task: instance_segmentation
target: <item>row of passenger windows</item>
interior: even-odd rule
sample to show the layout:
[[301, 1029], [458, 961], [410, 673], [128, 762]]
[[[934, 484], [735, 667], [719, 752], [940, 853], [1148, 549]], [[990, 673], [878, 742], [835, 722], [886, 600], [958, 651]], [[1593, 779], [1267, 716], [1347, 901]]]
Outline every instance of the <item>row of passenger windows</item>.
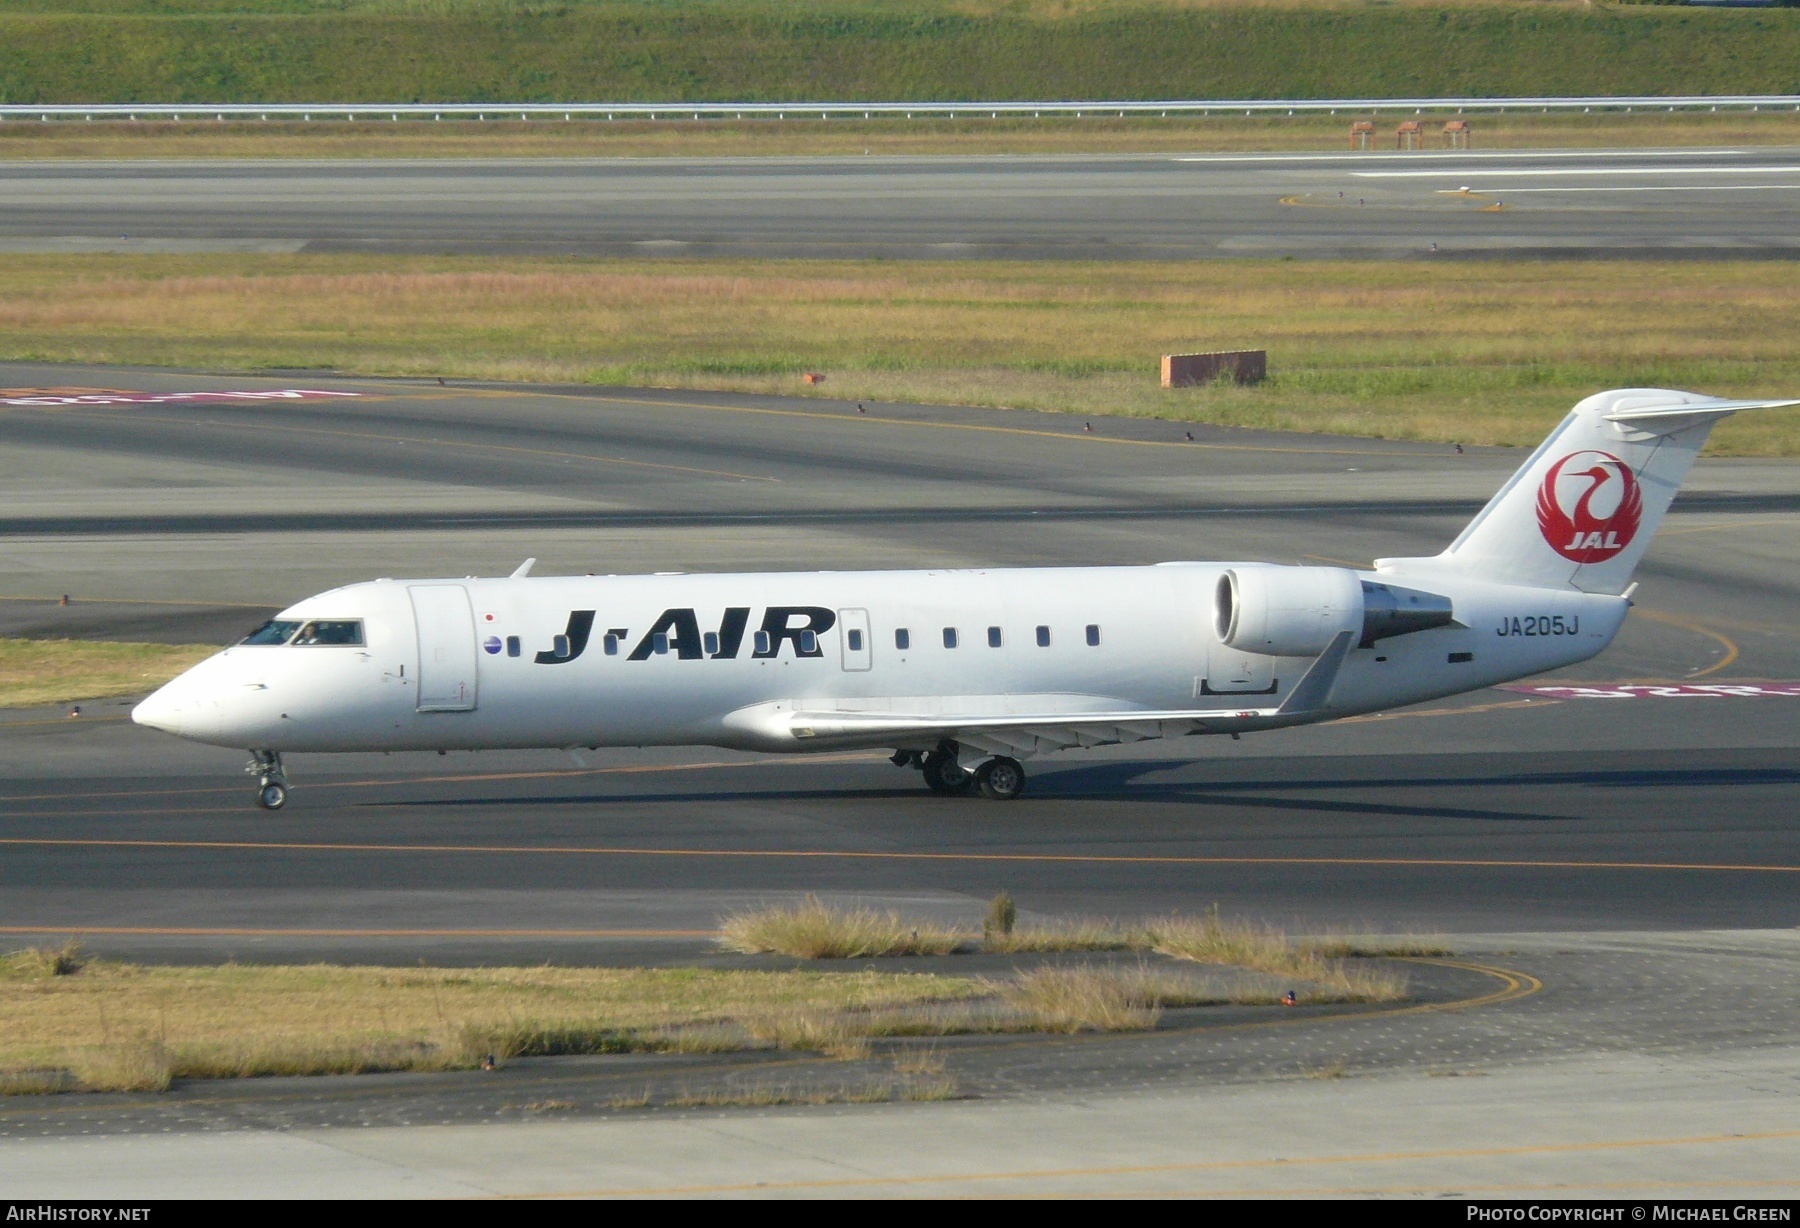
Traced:
[[[802, 655], [811, 655], [818, 650], [817, 634], [810, 629], [798, 633], [798, 649]], [[864, 651], [864, 632], [860, 629], [849, 629], [846, 634], [846, 646], [849, 652], [858, 653]], [[754, 652], [760, 655], [770, 652], [772, 640], [768, 631], [759, 630], [754, 633]], [[717, 655], [720, 646], [718, 632], [708, 631], [703, 634], [703, 650], [707, 656]], [[909, 628], [896, 628], [894, 635], [895, 648], [900, 651], [911, 650], [911, 637]], [[960, 638], [958, 628], [946, 627], [942, 629], [942, 645], [947, 649], [959, 648]], [[986, 635], [989, 648], [1004, 647], [1004, 633], [1000, 626], [989, 626]], [[660, 655], [670, 652], [670, 638], [662, 632], [652, 636], [652, 651]], [[1035, 642], [1040, 647], [1049, 647], [1052, 642], [1052, 630], [1047, 624], [1035, 627]], [[1088, 624], [1085, 628], [1085, 644], [1097, 648], [1102, 641], [1099, 624]], [[619, 636], [608, 634], [603, 641], [604, 655], [617, 656], [620, 649]], [[558, 655], [567, 655], [562, 636], [558, 636]]]
[[[992, 648], [1002, 648], [1005, 642], [1003, 629], [998, 626], [988, 626], [986, 633], [987, 645]], [[959, 630], [955, 627], [943, 627], [942, 632], [942, 644], [947, 649], [956, 649], [960, 642]], [[1052, 642], [1052, 631], [1048, 625], [1038, 625], [1035, 629], [1035, 641], [1038, 647], [1050, 647]], [[1088, 624], [1085, 628], [1085, 643], [1091, 647], [1098, 647], [1102, 641], [1099, 624]], [[897, 628], [895, 632], [895, 648], [905, 652], [911, 648], [910, 630], [906, 628]], [[852, 631], [850, 645], [852, 651], [859, 651], [860, 632]]]

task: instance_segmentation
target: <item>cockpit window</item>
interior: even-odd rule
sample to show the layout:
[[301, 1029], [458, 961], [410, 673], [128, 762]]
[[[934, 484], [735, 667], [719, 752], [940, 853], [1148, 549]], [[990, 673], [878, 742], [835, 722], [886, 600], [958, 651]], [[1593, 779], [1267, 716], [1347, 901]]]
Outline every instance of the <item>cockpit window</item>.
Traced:
[[270, 620], [251, 632], [241, 643], [248, 645], [270, 645], [285, 644], [302, 624], [297, 621]]
[[340, 645], [361, 646], [364, 642], [362, 620], [308, 620], [290, 642], [295, 645]]
[[363, 624], [362, 620], [270, 620], [253, 632], [241, 642], [248, 645], [321, 645], [360, 646], [364, 644]]

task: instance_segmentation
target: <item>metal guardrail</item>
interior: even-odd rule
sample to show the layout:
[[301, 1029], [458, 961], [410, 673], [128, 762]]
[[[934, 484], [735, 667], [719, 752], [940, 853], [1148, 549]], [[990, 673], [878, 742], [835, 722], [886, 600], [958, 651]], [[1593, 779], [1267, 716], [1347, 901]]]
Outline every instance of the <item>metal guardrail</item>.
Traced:
[[0, 104], [0, 121], [211, 121], [215, 122], [526, 121], [622, 120], [962, 118], [1262, 116], [1316, 114], [1568, 112], [1579, 111], [1800, 111], [1800, 95], [1733, 95], [1725, 96], [1673, 96], [1351, 99], [980, 102], [596, 103], [292, 104]]

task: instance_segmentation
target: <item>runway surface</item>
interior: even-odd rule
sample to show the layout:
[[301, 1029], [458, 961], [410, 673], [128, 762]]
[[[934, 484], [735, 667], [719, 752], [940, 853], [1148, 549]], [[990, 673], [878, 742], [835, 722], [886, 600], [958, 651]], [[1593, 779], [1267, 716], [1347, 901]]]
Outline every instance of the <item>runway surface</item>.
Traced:
[[940, 258], [1168, 259], [1280, 255], [1368, 257], [1680, 255], [1792, 258], [1800, 247], [1800, 149], [1725, 149], [1261, 155], [471, 161], [0, 163], [0, 251], [300, 251]]
[[[1460, 932], [1797, 924], [1800, 701], [1790, 697], [1585, 700], [1494, 690], [1375, 718], [1267, 735], [1113, 748], [1034, 761], [1031, 796], [1016, 807], [936, 799], [876, 753], [781, 761], [707, 750], [598, 752], [583, 770], [557, 753], [295, 758], [295, 800], [277, 817], [254, 811], [237, 752], [196, 747], [126, 723], [124, 702], [10, 714], [0, 726], [0, 937], [84, 931], [99, 949], [163, 958], [692, 959], [723, 910], [812, 891], [970, 920], [1003, 887], [1030, 912], [1136, 914], [1219, 904], [1289, 924]], [[381, 381], [230, 379], [18, 366], [0, 371], [5, 387], [124, 390], [0, 397], [0, 632], [222, 642], [303, 595], [369, 576], [504, 574], [529, 555], [554, 572], [1129, 562], [1211, 557], [1358, 561], [1439, 549], [1523, 458], [1518, 452], [1210, 429], [1060, 416], [632, 390], [461, 388]], [[1614, 647], [1568, 680], [1799, 678], [1793, 531], [1800, 470], [1783, 462], [1703, 461], [1645, 560], [1638, 607]]]

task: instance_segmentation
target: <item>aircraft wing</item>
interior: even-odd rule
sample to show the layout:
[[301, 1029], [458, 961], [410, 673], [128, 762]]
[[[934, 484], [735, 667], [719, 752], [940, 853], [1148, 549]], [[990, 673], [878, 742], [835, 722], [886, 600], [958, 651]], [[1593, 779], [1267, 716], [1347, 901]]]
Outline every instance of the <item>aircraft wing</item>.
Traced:
[[879, 710], [813, 706], [802, 701], [782, 710], [735, 714], [740, 725], [753, 725], [766, 734], [781, 733], [794, 740], [850, 740], [870, 744], [949, 740], [996, 754], [1020, 755], [1213, 732], [1249, 731], [1310, 722], [1324, 709], [1341, 667], [1355, 645], [1355, 634], [1345, 630], [1316, 659], [1280, 706], [1253, 708], [1195, 708], [1166, 710], [1048, 705], [1041, 711], [1006, 711], [1017, 704], [1018, 697], [968, 697], [936, 712], [908, 711], [901, 707]]

